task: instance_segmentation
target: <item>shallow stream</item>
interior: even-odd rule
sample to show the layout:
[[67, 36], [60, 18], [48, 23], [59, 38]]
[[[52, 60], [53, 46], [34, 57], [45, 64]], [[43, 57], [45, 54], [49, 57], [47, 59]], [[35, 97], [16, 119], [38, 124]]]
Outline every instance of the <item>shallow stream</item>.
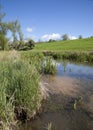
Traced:
[[47, 127], [50, 122], [52, 126], [52, 130], [93, 130], [93, 65], [91, 65], [87, 63], [83, 64], [84, 63], [72, 63], [68, 61], [58, 61], [56, 62], [57, 66], [57, 74], [54, 76], [48, 76], [50, 75], [44, 76], [42, 78], [42, 82], [44, 83], [45, 87], [49, 89], [49, 96], [46, 101], [43, 101], [42, 111], [39, 115], [35, 117], [35, 119], [24, 124], [23, 124], [21, 129], [24, 130], [47, 130]]

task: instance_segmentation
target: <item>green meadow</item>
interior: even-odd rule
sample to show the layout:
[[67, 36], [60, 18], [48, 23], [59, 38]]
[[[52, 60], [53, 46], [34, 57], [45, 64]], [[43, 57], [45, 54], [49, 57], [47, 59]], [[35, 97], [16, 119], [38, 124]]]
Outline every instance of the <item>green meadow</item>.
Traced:
[[50, 42], [40, 43], [36, 44], [36, 45], [34, 49], [35, 51], [39, 51], [40, 49], [40, 51], [44, 50], [51, 51], [92, 51], [93, 49], [93, 38], [87, 38], [85, 39], [70, 40], [62, 41]]

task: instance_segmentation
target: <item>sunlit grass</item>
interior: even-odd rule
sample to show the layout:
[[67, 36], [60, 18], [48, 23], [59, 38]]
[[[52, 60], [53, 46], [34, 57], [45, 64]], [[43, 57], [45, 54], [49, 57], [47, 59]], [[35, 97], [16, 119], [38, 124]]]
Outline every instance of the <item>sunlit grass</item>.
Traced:
[[[39, 81], [40, 83], [40, 75], [34, 63], [32, 62], [29, 63], [27, 60], [27, 62], [23, 59], [21, 57], [17, 52], [1, 52], [2, 56], [0, 54], [0, 119], [3, 123], [2, 129], [7, 128], [10, 124], [10, 123], [14, 121], [14, 116], [16, 113], [17, 118], [22, 119], [27, 118], [25, 119], [33, 117], [41, 106], [41, 102], [42, 98], [40, 90]], [[25, 112], [25, 117], [23, 116], [24, 114]]]
[[68, 51], [66, 50], [71, 51], [93, 51], [93, 38], [88, 38], [86, 39], [71, 40], [63, 41], [52, 42], [48, 43], [50, 42], [36, 44], [35, 48], [33, 49], [38, 51], [41, 50], [45, 50], [50, 51], [48, 50], [55, 51]]

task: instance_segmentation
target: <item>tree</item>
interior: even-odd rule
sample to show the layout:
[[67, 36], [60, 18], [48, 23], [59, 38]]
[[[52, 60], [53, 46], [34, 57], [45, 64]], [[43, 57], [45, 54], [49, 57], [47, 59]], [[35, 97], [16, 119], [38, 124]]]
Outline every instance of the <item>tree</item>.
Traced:
[[8, 28], [8, 24], [4, 22], [3, 23], [3, 19], [5, 15], [5, 13], [2, 13], [1, 10], [1, 4], [0, 6], [0, 50], [5, 50], [6, 49], [8, 40], [6, 36], [8, 30], [7, 26]]
[[33, 49], [35, 45], [35, 44], [34, 40], [30, 39], [29, 38], [27, 43], [26, 43], [29, 48], [30, 46], [30, 49]]
[[8, 39], [2, 34], [0, 34], [0, 50], [3, 50], [8, 49], [8, 43], [7, 45]]
[[24, 44], [24, 42], [23, 35], [21, 30], [21, 26], [18, 20], [14, 21], [9, 23], [9, 29], [11, 30], [13, 38], [13, 42], [14, 46], [15, 44], [19, 46], [19, 44]]
[[82, 39], [83, 38], [82, 35], [81, 36], [80, 34], [78, 39]]
[[4, 22], [3, 19], [5, 17], [5, 13], [1, 12], [2, 7], [1, 6], [0, 4], [0, 48], [1, 50], [5, 50], [5, 48], [8, 44], [8, 41], [7, 34], [9, 30], [12, 34], [13, 40], [13, 41], [12, 45], [13, 43], [12, 47], [15, 49], [19, 49], [19, 46], [24, 44], [24, 42], [23, 35], [21, 30], [21, 26], [18, 20], [17, 20], [10, 22]]
[[93, 36], [90, 36], [90, 38], [93, 38]]
[[56, 42], [56, 40], [51, 39], [50, 38], [48, 42]]
[[63, 40], [69, 40], [69, 38], [67, 34], [64, 34], [62, 37]]

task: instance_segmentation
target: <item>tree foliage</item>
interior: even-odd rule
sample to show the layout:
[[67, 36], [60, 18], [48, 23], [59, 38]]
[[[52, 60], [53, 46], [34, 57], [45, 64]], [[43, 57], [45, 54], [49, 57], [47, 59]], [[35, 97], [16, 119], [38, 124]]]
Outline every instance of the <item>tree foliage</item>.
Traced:
[[29, 40], [24, 44], [20, 44], [19, 50], [30, 50], [34, 48], [35, 46], [35, 41], [31, 39], [27, 39]]
[[4, 36], [6, 35], [0, 34], [0, 50], [4, 50], [8, 49], [8, 44], [7, 46], [8, 39]]
[[2, 13], [1, 10], [1, 5], [0, 7], [0, 50], [5, 50], [5, 47], [6, 49], [8, 39], [6, 37], [8, 24], [4, 22], [3, 23], [3, 19], [5, 15], [5, 13]]
[[81, 36], [80, 34], [78, 39], [82, 39], [83, 38], [82, 35]]
[[67, 34], [63, 34], [65, 35], [62, 35], [62, 39], [65, 40], [69, 40], [69, 36]]
[[1, 50], [5, 50], [6, 48], [7, 45], [8, 47], [8, 41], [7, 34], [9, 30], [12, 34], [13, 41], [11, 47], [14, 49], [18, 49], [18, 48], [20, 45], [21, 44], [25, 43], [24, 42], [23, 35], [21, 30], [21, 26], [18, 20], [13, 21], [9, 22], [4, 22], [3, 19], [5, 17], [5, 13], [1, 12], [1, 5], [0, 8], [0, 48]]

